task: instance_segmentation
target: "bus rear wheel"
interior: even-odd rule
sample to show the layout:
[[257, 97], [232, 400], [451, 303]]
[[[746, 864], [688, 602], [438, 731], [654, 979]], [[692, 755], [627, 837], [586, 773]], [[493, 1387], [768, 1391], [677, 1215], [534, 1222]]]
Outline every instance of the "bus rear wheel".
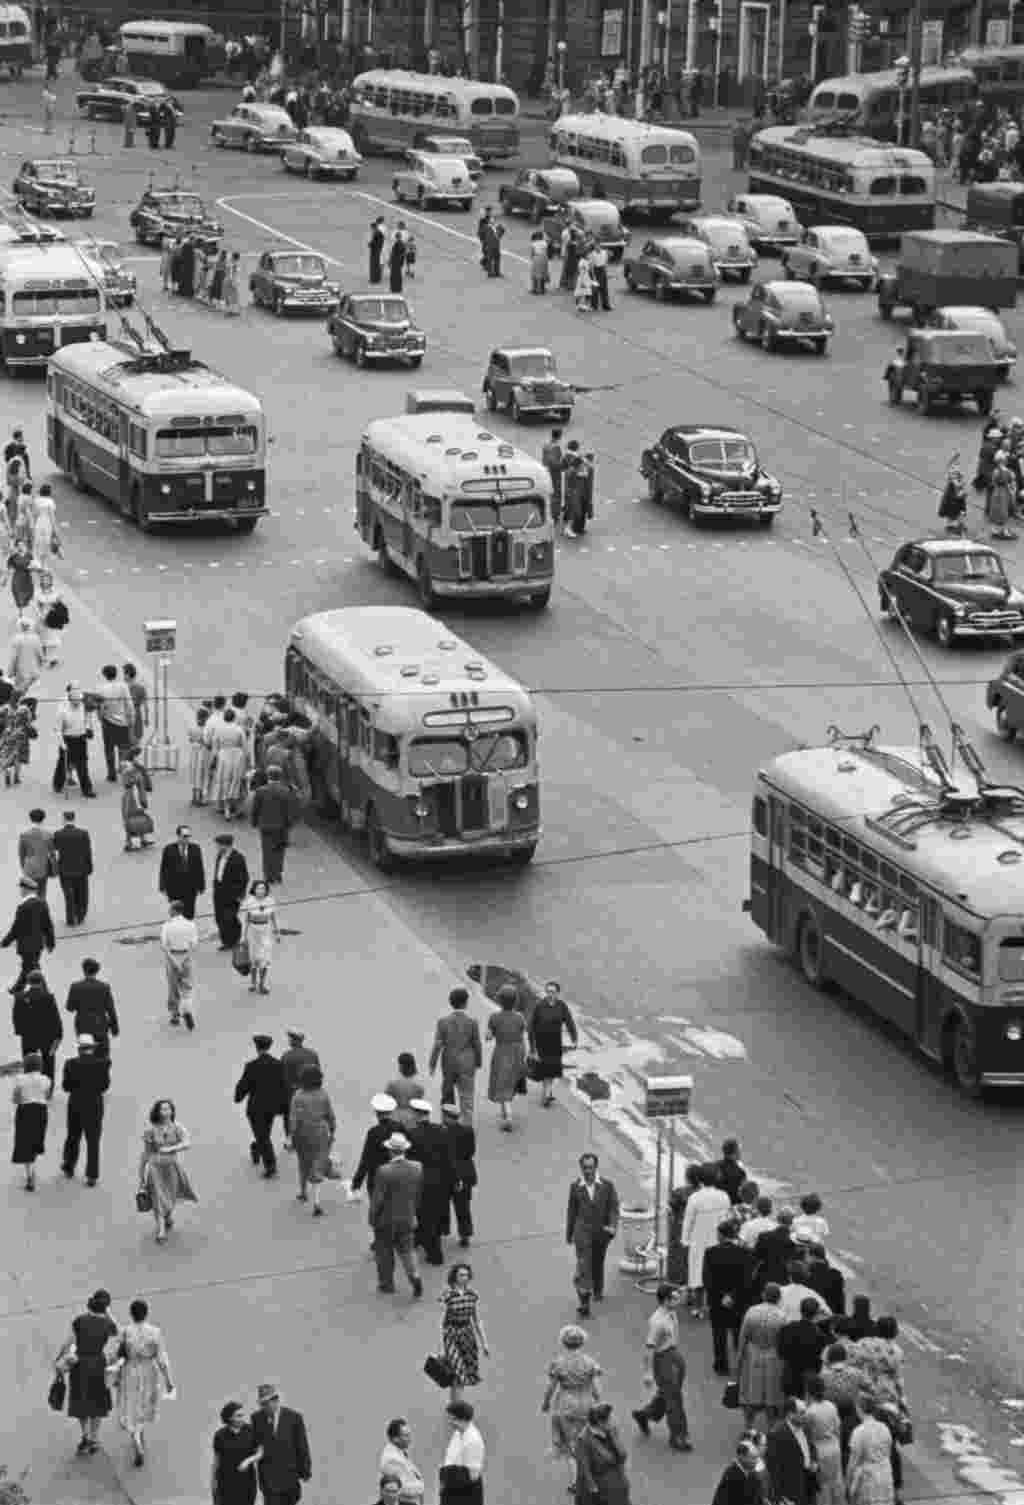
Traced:
[[88, 489], [84, 478], [78, 453], [76, 449], [72, 446], [69, 450], [67, 457], [66, 469], [70, 479], [76, 490], [85, 493]]
[[822, 988], [824, 980], [821, 932], [816, 918], [811, 914], [805, 914], [800, 921], [797, 938], [797, 956], [801, 970], [806, 980], [814, 987]]

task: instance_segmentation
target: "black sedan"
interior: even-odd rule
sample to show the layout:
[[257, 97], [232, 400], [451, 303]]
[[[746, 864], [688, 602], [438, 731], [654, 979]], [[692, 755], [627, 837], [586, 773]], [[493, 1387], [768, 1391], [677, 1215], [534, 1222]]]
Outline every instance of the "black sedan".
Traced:
[[178, 121], [184, 116], [179, 101], [156, 80], [114, 77], [85, 86], [76, 93], [76, 106], [87, 119], [123, 120], [129, 98], [134, 102], [137, 122], [141, 127], [147, 123], [151, 109], [169, 103], [174, 109]]
[[571, 169], [554, 167], [546, 169], [526, 169], [520, 172], [513, 183], [501, 185], [498, 199], [505, 214], [521, 213], [537, 224], [558, 206], [581, 196], [581, 187], [578, 177]]
[[957, 640], [970, 637], [1015, 636], [1024, 634], [1024, 595], [1009, 582], [1000, 556], [988, 545], [961, 538], [928, 538], [904, 544], [897, 552], [890, 566], [879, 574], [880, 607], [885, 615], [918, 631], [934, 633], [941, 647], [951, 648]]
[[94, 213], [96, 198], [94, 189], [83, 181], [77, 161], [66, 158], [38, 158], [24, 161], [13, 183], [13, 192], [23, 208], [37, 214], [91, 217]]
[[401, 295], [384, 293], [361, 294], [343, 295], [328, 320], [328, 329], [337, 355], [352, 359], [359, 368], [378, 361], [400, 361], [415, 369], [422, 364], [426, 349], [426, 337], [422, 330], [415, 326], [406, 300]]

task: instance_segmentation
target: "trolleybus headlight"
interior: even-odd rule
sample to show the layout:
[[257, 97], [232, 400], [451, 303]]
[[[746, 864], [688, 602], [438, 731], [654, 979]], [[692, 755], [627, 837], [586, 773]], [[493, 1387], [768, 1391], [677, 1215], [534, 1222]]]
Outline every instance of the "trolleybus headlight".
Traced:
[[528, 796], [525, 793], [521, 792], [514, 797], [513, 802], [517, 810], [524, 811], [528, 808], [529, 802]]
[[161, 495], [168, 496], [171, 494], [171, 488], [169, 484], [163, 483], [160, 488]]
[[1024, 1036], [1024, 1029], [1020, 1021], [1013, 1021], [1006, 1026], [1005, 1032], [1005, 1036], [1008, 1041], [1016, 1043], [1021, 1041]]
[[24, 345], [26, 342], [26, 337], [23, 333], [18, 333], [15, 338], [15, 343], [18, 345]]
[[417, 800], [413, 806], [413, 813], [417, 819], [422, 820], [426, 819], [430, 813], [430, 808], [426, 803], [421, 800]]
[[246, 489], [251, 492], [255, 491], [256, 487], [254, 481], [248, 481], [246, 484]]

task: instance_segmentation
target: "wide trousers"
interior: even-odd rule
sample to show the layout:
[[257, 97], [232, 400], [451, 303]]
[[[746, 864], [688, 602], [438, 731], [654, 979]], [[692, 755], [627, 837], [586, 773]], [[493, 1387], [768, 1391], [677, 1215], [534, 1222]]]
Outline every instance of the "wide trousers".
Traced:
[[374, 1228], [373, 1252], [376, 1261], [379, 1287], [383, 1289], [394, 1289], [395, 1260], [397, 1256], [411, 1284], [418, 1280], [418, 1271], [413, 1244], [413, 1230], [407, 1227], [399, 1228], [384, 1224], [376, 1224]]
[[689, 1429], [683, 1398], [683, 1388], [686, 1372], [685, 1360], [677, 1348], [671, 1347], [655, 1353], [653, 1357], [653, 1371], [656, 1388], [655, 1394], [639, 1414], [645, 1415], [648, 1421], [655, 1422], [665, 1419], [668, 1425], [670, 1442], [688, 1441]]
[[100, 1171], [100, 1145], [103, 1122], [103, 1099], [80, 1105], [70, 1098], [67, 1105], [67, 1129], [62, 1158], [62, 1166], [68, 1171], [73, 1173], [77, 1164], [81, 1141], [84, 1136], [86, 1147], [86, 1162], [85, 1173], [87, 1180], [98, 1180]]

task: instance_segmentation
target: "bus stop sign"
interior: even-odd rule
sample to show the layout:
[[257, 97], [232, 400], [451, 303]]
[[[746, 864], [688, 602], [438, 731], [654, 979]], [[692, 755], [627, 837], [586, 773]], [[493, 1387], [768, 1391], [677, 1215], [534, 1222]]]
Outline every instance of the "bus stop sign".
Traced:
[[693, 1084], [692, 1076], [679, 1076], [647, 1077], [645, 1081], [645, 1116], [650, 1119], [688, 1117]]
[[151, 654], [174, 654], [176, 647], [176, 639], [177, 625], [174, 619], [147, 620], [144, 624], [145, 650]]

